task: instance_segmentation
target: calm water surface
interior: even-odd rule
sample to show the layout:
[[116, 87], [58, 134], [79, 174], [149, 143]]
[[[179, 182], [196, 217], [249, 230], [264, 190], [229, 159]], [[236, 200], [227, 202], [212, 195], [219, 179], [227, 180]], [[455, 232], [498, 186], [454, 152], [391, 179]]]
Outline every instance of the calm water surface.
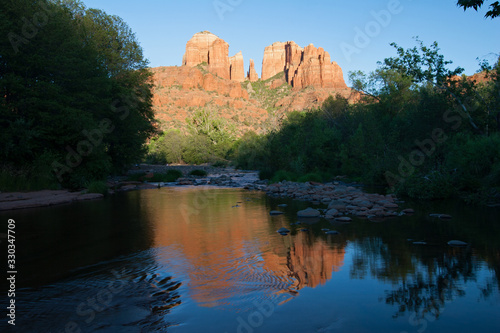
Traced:
[[[376, 223], [356, 218], [351, 224], [334, 224], [323, 219], [297, 221], [296, 212], [309, 204], [285, 199], [271, 199], [260, 193], [236, 189], [164, 188], [118, 194], [99, 201], [78, 203], [57, 207], [0, 213], [3, 231], [10, 217], [16, 220], [17, 263], [16, 326], [14, 331], [2, 318], [0, 331], [34, 332], [361, 332], [500, 332], [500, 210], [491, 208], [471, 208], [456, 202], [412, 205], [418, 214]], [[428, 217], [429, 213], [447, 213], [455, 216], [450, 222]], [[464, 248], [449, 247], [446, 243], [454, 238], [472, 244]], [[275, 231], [283, 226], [292, 230], [290, 235], [282, 236]], [[271, 217], [269, 210], [282, 209], [286, 215]], [[325, 235], [325, 228], [339, 231], [341, 235]], [[412, 241], [425, 241], [427, 245], [415, 245]], [[2, 310], [7, 305], [2, 297]]]

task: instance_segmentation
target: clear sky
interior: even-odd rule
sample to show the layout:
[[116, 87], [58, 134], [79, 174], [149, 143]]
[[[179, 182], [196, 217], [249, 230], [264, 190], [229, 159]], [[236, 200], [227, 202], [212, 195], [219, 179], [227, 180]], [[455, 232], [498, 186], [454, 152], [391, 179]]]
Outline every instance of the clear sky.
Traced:
[[133, 0], [82, 0], [88, 7], [102, 9], [109, 14], [117, 15], [124, 19], [136, 34], [152, 67], [181, 65], [186, 43], [195, 33], [208, 30], [228, 42], [230, 56], [242, 51], [247, 71], [250, 58], [254, 59], [259, 77], [265, 47], [277, 41], [294, 41], [302, 47], [312, 43], [317, 47], [323, 47], [342, 68], [347, 82], [347, 73], [354, 70], [371, 71], [377, 68], [377, 61], [395, 55], [394, 49], [388, 44], [395, 42], [404, 47], [415, 47], [414, 35], [418, 37], [428, 45], [437, 40], [445, 59], [454, 61], [452, 67], [461, 66], [469, 76], [479, 69], [477, 58], [495, 60], [500, 52], [500, 17], [492, 20], [483, 17], [488, 7], [484, 6], [478, 13], [473, 10], [464, 11], [456, 6], [456, 0], [324, 0], [320, 1], [270, 0]]

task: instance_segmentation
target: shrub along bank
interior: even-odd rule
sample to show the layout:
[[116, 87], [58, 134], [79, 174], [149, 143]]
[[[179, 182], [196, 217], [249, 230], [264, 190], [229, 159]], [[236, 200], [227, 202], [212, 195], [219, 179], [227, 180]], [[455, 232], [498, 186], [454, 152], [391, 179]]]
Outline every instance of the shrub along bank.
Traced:
[[375, 72], [368, 74], [359, 72], [350, 74], [354, 87], [365, 93], [361, 103], [350, 105], [343, 97], [329, 98], [320, 109], [290, 113], [279, 130], [263, 136], [248, 132], [235, 146], [233, 159], [238, 168], [260, 169], [262, 177], [275, 181], [288, 180], [326, 180], [333, 175], [344, 175], [364, 183], [385, 185], [392, 191], [415, 198], [428, 199], [447, 198], [460, 195], [468, 200], [490, 203], [500, 203], [500, 112], [499, 63], [492, 67], [484, 67], [482, 75], [487, 77], [481, 84], [470, 78], [457, 76], [462, 72], [461, 67], [451, 71], [446, 67], [451, 63], [443, 60], [436, 42], [429, 47], [420, 42], [416, 48], [405, 50], [395, 45], [398, 56], [384, 60]]

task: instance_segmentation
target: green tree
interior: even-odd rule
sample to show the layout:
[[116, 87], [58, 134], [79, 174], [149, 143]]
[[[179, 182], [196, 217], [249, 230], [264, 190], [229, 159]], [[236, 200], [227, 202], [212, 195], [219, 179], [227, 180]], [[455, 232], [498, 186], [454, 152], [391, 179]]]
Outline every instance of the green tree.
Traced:
[[[78, 151], [78, 145], [83, 139], [83, 131], [98, 128], [100, 124], [94, 116], [96, 112], [112, 102], [109, 97], [112, 85], [98, 60], [98, 55], [92, 47], [82, 44], [79, 34], [67, 10], [47, 1], [6, 1], [0, 14], [2, 43], [1, 58], [1, 88], [3, 97], [1, 123], [3, 163], [17, 168], [30, 164], [46, 152], [51, 152], [58, 159], [63, 160], [71, 151]], [[71, 163], [83, 174], [89, 174], [89, 170], [93, 168], [98, 173], [109, 168], [109, 161], [105, 156], [105, 146], [79, 147], [84, 152]], [[20, 124], [25, 124], [24, 132], [17, 132]], [[90, 149], [92, 153], [80, 159], [81, 155], [87, 155]], [[72, 177], [78, 178], [76, 171]]]
[[[225, 160], [231, 148], [235, 142], [234, 129], [225, 119], [205, 109], [197, 110], [192, 118], [187, 119], [188, 129], [192, 136], [202, 138], [189, 140], [190, 144], [204, 143], [205, 146], [208, 142], [208, 157], [204, 162], [214, 162], [218, 160]], [[199, 149], [191, 146], [190, 150], [196, 151]], [[201, 156], [198, 152], [196, 155]]]
[[32, 162], [39, 160], [47, 161], [47, 156], [52, 156], [52, 164], [56, 177], [66, 186], [78, 187], [91, 180], [102, 178], [113, 169], [122, 169], [125, 165], [135, 161], [141, 156], [143, 143], [154, 132], [151, 102], [150, 76], [138, 44], [124, 22], [115, 17], [107, 21], [104, 13], [87, 10], [81, 2], [74, 1], [24, 0], [4, 0], [0, 13], [0, 117], [1, 160], [3, 169], [19, 169], [38, 164]]
[[[457, 2], [457, 6], [462, 7], [465, 11], [468, 9], [472, 8], [477, 11], [479, 8], [483, 6], [484, 2], [484, 0], [458, 0]], [[489, 5], [490, 9], [485, 15], [485, 17], [495, 18], [499, 16], [500, 14], [500, 2], [498, 1], [494, 1]]]
[[99, 58], [113, 83], [112, 95], [113, 101], [110, 107], [113, 111], [111, 119], [114, 125], [113, 135], [109, 136], [108, 147], [108, 153], [112, 160], [113, 165], [116, 171], [121, 171], [129, 165], [141, 159], [145, 152], [144, 142], [155, 133], [154, 121], [154, 114], [152, 108], [152, 87], [151, 80], [152, 74], [147, 67], [148, 61], [144, 58], [142, 49], [135, 35], [125, 22], [117, 16], [107, 14], [103, 11], [95, 9], [88, 9], [79, 1], [70, 1], [66, 0], [66, 4], [76, 8], [75, 17], [81, 24], [85, 43], [92, 45], [99, 54]]
[[[434, 42], [429, 46], [424, 45], [422, 41], [416, 38], [418, 46], [408, 49], [399, 46], [395, 43], [390, 43], [396, 50], [397, 56], [384, 59], [380, 64], [380, 69], [382, 72], [389, 71], [394, 71], [399, 74], [402, 79], [410, 79], [421, 88], [428, 84], [445, 93], [451, 97], [468, 119], [469, 123], [474, 130], [479, 133], [483, 133], [483, 130], [478, 125], [473, 117], [473, 113], [478, 111], [474, 103], [469, 103], [475, 93], [475, 86], [466, 80], [460, 81], [457, 76], [463, 73], [463, 68], [457, 66], [454, 70], [447, 68], [452, 62], [444, 59], [444, 56], [439, 53], [438, 43]], [[389, 96], [396, 96], [390, 91]], [[442, 98], [448, 98], [445, 94]]]
[[148, 146], [149, 154], [149, 159], [154, 163], [162, 163], [160, 164], [169, 163], [182, 163], [183, 152], [186, 146], [187, 137], [177, 129], [170, 129], [159, 136], [152, 139]]

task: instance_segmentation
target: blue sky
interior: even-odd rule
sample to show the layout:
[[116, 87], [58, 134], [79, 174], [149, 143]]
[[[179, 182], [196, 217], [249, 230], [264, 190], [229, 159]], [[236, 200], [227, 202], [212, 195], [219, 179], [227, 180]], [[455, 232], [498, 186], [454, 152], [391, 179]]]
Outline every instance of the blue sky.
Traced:
[[338, 0], [310, 1], [278, 0], [173, 0], [82, 0], [88, 7], [102, 9], [108, 13], [122, 17], [136, 34], [152, 67], [180, 65], [187, 41], [198, 31], [208, 30], [228, 42], [230, 57], [242, 50], [247, 71], [250, 57], [255, 60], [257, 72], [260, 74], [264, 48], [276, 41], [294, 41], [302, 47], [312, 43], [317, 47], [323, 47], [343, 69], [346, 80], [348, 71], [360, 70], [368, 72], [377, 68], [377, 61], [395, 55], [394, 49], [388, 44], [395, 42], [404, 47], [415, 46], [414, 36], [418, 36], [428, 45], [437, 40], [445, 59], [454, 61], [452, 67], [461, 66], [469, 76], [479, 69], [477, 58], [495, 60], [500, 52], [500, 17], [492, 20], [484, 18], [486, 6], [478, 12], [471, 10], [465, 12], [456, 6], [456, 0], [360, 0], [354, 1]]

